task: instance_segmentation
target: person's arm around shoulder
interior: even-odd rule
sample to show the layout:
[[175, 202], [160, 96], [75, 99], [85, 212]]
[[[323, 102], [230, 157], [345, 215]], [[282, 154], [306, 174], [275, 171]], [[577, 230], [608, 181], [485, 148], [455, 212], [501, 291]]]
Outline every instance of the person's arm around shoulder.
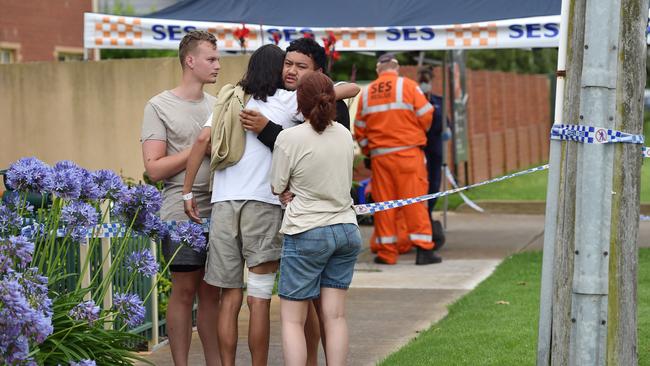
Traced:
[[355, 83], [342, 82], [338, 83], [334, 86], [335, 95], [337, 100], [345, 99], [349, 98], [353, 98], [357, 96], [362, 89]]
[[210, 145], [211, 137], [211, 128], [206, 126], [201, 131], [196, 141], [191, 149], [187, 160], [186, 171], [183, 187], [183, 194], [184, 208], [185, 212], [191, 220], [201, 224], [198, 207], [192, 193], [192, 188], [199, 169], [206, 151]]
[[279, 134], [274, 148], [270, 173], [271, 187], [272, 193], [276, 195], [280, 195], [288, 191], [292, 167], [291, 157], [289, 151], [287, 150], [288, 146], [286, 139], [286, 131]]
[[366, 123], [367, 115], [365, 115], [362, 107], [363, 105], [363, 95], [359, 97], [356, 116], [354, 123], [354, 138], [361, 148], [362, 152], [365, 156], [369, 156], [370, 151], [368, 146], [369, 142], [366, 133]]

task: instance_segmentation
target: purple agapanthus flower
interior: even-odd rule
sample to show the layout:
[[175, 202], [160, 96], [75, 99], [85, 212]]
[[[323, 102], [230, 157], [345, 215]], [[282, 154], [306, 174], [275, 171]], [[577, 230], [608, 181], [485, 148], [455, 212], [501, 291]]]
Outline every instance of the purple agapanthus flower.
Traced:
[[21, 236], [10, 236], [9, 238], [0, 240], [0, 273], [7, 273], [10, 269], [17, 268], [26, 268], [31, 262], [34, 249], [34, 245], [27, 237]]
[[51, 318], [52, 314], [51, 300], [47, 297], [47, 283], [44, 277], [36, 275], [37, 268], [31, 268], [24, 273], [20, 273], [9, 270], [0, 281], [0, 359], [11, 364], [24, 364], [30, 361], [27, 350], [30, 342], [41, 343], [53, 332], [52, 322]]
[[160, 217], [152, 213], [148, 213], [145, 219], [142, 230], [144, 234], [150, 237], [162, 239], [168, 236], [169, 232], [168, 227], [166, 223], [162, 221]]
[[133, 195], [135, 199], [139, 204], [141, 206], [145, 208], [147, 212], [153, 213], [157, 213], [160, 209], [162, 205], [162, 198], [161, 194], [156, 187], [151, 185], [143, 184], [134, 187]]
[[[16, 334], [0, 333], [0, 361], [2, 361], [4, 365], [37, 365], [29, 355], [29, 339], [21, 334]], [[0, 324], [0, 329], [2, 329], [2, 324]], [[18, 328], [15, 329], [19, 332]]]
[[48, 278], [39, 274], [39, 269], [36, 267], [32, 267], [27, 269], [21, 274], [19, 276], [31, 305], [40, 312], [44, 314], [48, 317], [52, 317], [52, 301], [48, 295]]
[[[26, 268], [31, 262], [34, 249], [34, 245], [27, 237], [21, 236], [10, 236], [9, 238], [0, 242], [0, 258], [4, 257], [6, 263], [3, 269], [5, 272], [9, 266], [10, 267], [14, 265], [20, 268]], [[16, 262], [13, 262], [15, 258]], [[1, 262], [0, 266], [2, 266]]]
[[123, 182], [121, 178], [114, 172], [110, 170], [98, 170], [92, 173], [95, 181], [99, 188], [101, 198], [106, 199], [117, 200], [120, 196], [126, 189], [126, 187]]
[[94, 360], [84, 359], [76, 362], [71, 360], [69, 366], [96, 366], [96, 362]]
[[87, 321], [91, 325], [99, 319], [100, 309], [93, 300], [89, 300], [80, 303], [74, 307], [69, 311], [69, 316], [76, 320], [83, 321]]
[[130, 227], [132, 223], [133, 230], [144, 235], [162, 238], [167, 235], [167, 227], [156, 214], [159, 211], [162, 204], [162, 199], [159, 191], [154, 187], [150, 185], [141, 185], [130, 188], [123, 192], [113, 208], [113, 214]]
[[103, 193], [100, 187], [95, 179], [94, 174], [85, 169], [80, 168], [82, 173], [81, 185], [81, 189], [79, 198], [83, 200], [97, 200], [103, 198]]
[[4, 205], [0, 205], [0, 238], [5, 237], [10, 234], [18, 231], [21, 229], [23, 221], [22, 217], [18, 215], [16, 211]]
[[99, 219], [99, 215], [94, 207], [84, 202], [78, 201], [74, 201], [63, 207], [61, 214], [61, 221], [66, 227], [66, 231], [74, 241], [80, 241], [87, 237], [88, 233], [97, 225]]
[[61, 161], [56, 163], [52, 170], [52, 173], [44, 180], [46, 189], [53, 194], [66, 200], [77, 199], [80, 197], [82, 188], [82, 183], [84, 179], [84, 170], [71, 161]]
[[198, 252], [206, 251], [207, 243], [204, 233], [203, 235], [203, 226], [188, 220], [177, 225], [176, 228], [170, 231], [170, 240], [177, 243], [182, 243], [189, 246], [189, 247]]
[[138, 325], [144, 321], [145, 313], [145, 309], [142, 302], [137, 294], [124, 294], [116, 293], [113, 299], [114, 308], [118, 313], [119, 315], [130, 328]]
[[6, 200], [6, 206], [15, 212], [19, 212], [23, 214], [30, 214], [33, 212], [34, 206], [30, 204], [30, 202], [23, 198], [21, 195], [16, 192], [6, 192], [4, 196], [3, 195], [3, 200]]
[[35, 157], [27, 157], [12, 163], [6, 173], [8, 187], [23, 192], [39, 192], [45, 190], [46, 185], [45, 182], [47, 178], [51, 175], [52, 169], [47, 165]]
[[141, 250], [143, 251], [137, 251], [130, 254], [127, 258], [125, 263], [128, 268], [132, 271], [136, 271], [142, 274], [147, 277], [151, 277], [158, 273], [159, 265], [152, 254], [150, 250], [146, 249]]

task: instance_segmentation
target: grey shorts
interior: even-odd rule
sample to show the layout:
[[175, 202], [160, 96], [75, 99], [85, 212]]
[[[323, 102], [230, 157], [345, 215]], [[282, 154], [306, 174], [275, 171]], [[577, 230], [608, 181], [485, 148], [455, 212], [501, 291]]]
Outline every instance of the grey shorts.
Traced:
[[282, 236], [279, 232], [282, 221], [282, 211], [280, 206], [258, 201], [252, 201], [237, 200], [212, 203], [212, 207], [208, 254], [204, 279], [210, 285], [226, 288], [244, 288], [243, 273], [244, 261], [249, 268], [268, 262], [279, 260], [281, 254]]
[[[181, 243], [174, 243], [168, 238], [164, 238], [161, 243], [162, 253], [167, 263], [173, 258], [170, 268], [171, 272], [175, 266], [198, 266], [201, 268], [206, 264], [206, 251], [198, 252]], [[176, 253], [177, 249], [179, 253]], [[180, 249], [177, 248], [180, 246]]]

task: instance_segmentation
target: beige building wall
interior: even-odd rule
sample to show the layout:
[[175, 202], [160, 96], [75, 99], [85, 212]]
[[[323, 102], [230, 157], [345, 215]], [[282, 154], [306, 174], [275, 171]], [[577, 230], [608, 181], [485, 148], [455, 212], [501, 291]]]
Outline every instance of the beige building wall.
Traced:
[[[150, 98], [163, 90], [175, 87], [180, 79], [180, 67], [177, 58], [152, 59], [110, 60], [97, 62], [57, 62], [0, 65], [0, 169], [4, 169], [12, 162], [22, 157], [34, 156], [49, 164], [62, 160], [71, 160], [88, 169], [111, 169], [125, 176], [140, 181], [144, 170], [139, 139], [144, 105]], [[222, 85], [238, 81], [244, 73], [249, 56], [231, 56], [221, 58], [221, 71], [216, 85], [207, 86], [206, 91], [214, 96]]]

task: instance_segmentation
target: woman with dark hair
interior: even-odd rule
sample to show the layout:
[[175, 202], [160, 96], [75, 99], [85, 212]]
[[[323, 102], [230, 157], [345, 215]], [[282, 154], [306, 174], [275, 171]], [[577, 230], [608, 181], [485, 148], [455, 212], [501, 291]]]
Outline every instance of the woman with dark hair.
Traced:
[[[238, 336], [238, 317], [243, 298], [244, 278], [244, 265], [248, 266], [247, 301], [250, 312], [248, 340], [253, 365], [267, 365], [269, 338], [269, 313], [270, 301], [281, 250], [281, 239], [278, 233], [282, 217], [282, 211], [278, 198], [272, 194], [268, 177], [272, 155], [268, 148], [258, 141], [255, 135], [242, 129], [238, 115], [242, 108], [257, 109], [272, 116], [286, 127], [292, 126], [298, 115], [295, 93], [282, 89], [282, 73], [284, 52], [276, 45], [265, 45], [256, 50], [250, 58], [246, 73], [237, 86], [225, 86], [220, 91], [214, 115], [209, 118], [193, 147], [186, 168], [187, 172], [183, 189], [186, 212], [192, 220], [199, 221], [191, 191], [194, 178], [200, 161], [211, 144], [221, 144], [218, 132], [220, 126], [229, 125], [231, 133], [236, 129], [241, 139], [238, 156], [227, 164], [217, 164], [214, 146], [211, 153], [212, 165], [212, 206], [209, 247], [204, 279], [210, 285], [221, 288], [221, 303], [219, 307], [219, 344], [222, 365], [234, 365]], [[222, 137], [232, 143], [229, 136]]]
[[[269, 174], [273, 153], [251, 132], [244, 132], [239, 121], [239, 111], [243, 108], [259, 111], [288, 129], [304, 119], [298, 111], [296, 92], [282, 89], [282, 72], [285, 53], [276, 45], [264, 45], [252, 54], [245, 75], [236, 87], [226, 85], [220, 91], [214, 114], [205, 124], [188, 158], [183, 193], [186, 214], [194, 221], [200, 222], [191, 190], [195, 176], [203, 156], [212, 142], [211, 166], [213, 175], [211, 200], [212, 206], [209, 247], [204, 279], [208, 284], [221, 288], [221, 303], [219, 309], [219, 343], [222, 365], [234, 365], [238, 335], [237, 330], [237, 321], [243, 298], [243, 275], [244, 265], [248, 266], [247, 301], [250, 312], [248, 340], [253, 365], [267, 365], [270, 327], [269, 316], [270, 301], [281, 252], [282, 240], [279, 232], [283, 215], [279, 199], [271, 192]], [[225, 165], [215, 159], [223, 157], [214, 151], [223, 139], [232, 144], [230, 136], [219, 136], [219, 126], [228, 125], [223, 131], [242, 133], [239, 154]]]
[[323, 73], [313, 72], [301, 78], [297, 91], [298, 109], [308, 122], [282, 131], [276, 140], [271, 170], [271, 182], [273, 193], [280, 194], [288, 190], [296, 195], [287, 206], [281, 229], [284, 239], [280, 272], [279, 293], [281, 300], [282, 334], [285, 365], [305, 365], [307, 354], [304, 327], [310, 300], [320, 298], [321, 305], [320, 316], [324, 325], [325, 351], [328, 365], [344, 365], [347, 359], [348, 347], [348, 334], [345, 316], [345, 296], [352, 279], [354, 265], [361, 246], [361, 238], [352, 204], [349, 188], [352, 182], [352, 169], [354, 153], [354, 143], [350, 132], [338, 123], [332, 123], [336, 113], [335, 96], [332, 81]]

